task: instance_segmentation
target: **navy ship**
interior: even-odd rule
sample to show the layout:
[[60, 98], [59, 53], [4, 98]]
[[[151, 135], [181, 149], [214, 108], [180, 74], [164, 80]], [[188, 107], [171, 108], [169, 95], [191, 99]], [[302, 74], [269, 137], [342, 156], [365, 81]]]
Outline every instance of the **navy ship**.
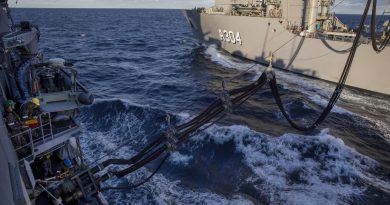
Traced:
[[80, 146], [79, 137], [81, 130], [75, 120], [80, 106], [92, 104], [93, 96], [77, 79], [77, 70], [72, 63], [60, 58], [47, 59], [38, 50], [38, 45], [40, 34], [39, 27], [27, 21], [14, 23], [6, 0], [0, 0], [0, 37], [1, 41], [0, 52], [0, 115], [0, 173], [0, 192], [1, 204], [13, 205], [82, 204], [104, 205], [108, 204], [102, 195], [98, 191], [99, 186], [91, 172], [85, 164], [82, 150]]
[[[201, 43], [210, 44], [215, 44], [224, 50], [234, 55], [268, 65], [271, 56], [273, 56], [272, 65], [277, 68], [332, 82], [337, 82], [343, 70], [343, 66], [347, 60], [356, 32], [343, 23], [331, 9], [336, 6], [333, 0], [245, 0], [215, 0], [215, 5], [209, 8], [199, 8], [188, 10], [184, 10], [184, 14], [192, 28], [194, 35]], [[390, 82], [388, 78], [390, 71], [388, 67], [390, 60], [390, 50], [386, 49], [379, 54], [371, 48], [372, 38], [362, 37], [346, 84], [349, 86], [390, 96]], [[389, 20], [382, 25], [377, 27], [375, 44], [381, 42], [385, 47], [389, 47], [388, 33], [390, 29]]]
[[[80, 127], [75, 120], [80, 106], [92, 104], [93, 96], [77, 79], [77, 71], [71, 62], [60, 58], [47, 59], [38, 50], [40, 32], [38, 27], [30, 22], [24, 22], [14, 23], [6, 0], [0, 0], [0, 36], [1, 40], [0, 99], [1, 105], [0, 132], [1, 136], [0, 143], [1, 150], [0, 157], [0, 175], [2, 182], [0, 189], [3, 204], [28, 204], [41, 205], [52, 204], [57, 205], [80, 204], [103, 205], [108, 204], [100, 191], [112, 189], [119, 190], [129, 190], [145, 184], [159, 170], [170, 154], [180, 144], [201, 128], [205, 129], [239, 106], [263, 86], [269, 83], [274, 95], [278, 97], [276, 81], [270, 66], [268, 71], [262, 74], [257, 81], [243, 87], [227, 91], [224, 87], [219, 99], [215, 100], [207, 109], [189, 121], [177, 126], [171, 125], [169, 115], [167, 117], [167, 130], [130, 159], [108, 159], [91, 168], [85, 163], [82, 150], [79, 142]], [[132, 186], [100, 187], [100, 183], [112, 177], [123, 177], [160, 158], [160, 163], [150, 175], [140, 182]], [[245, 35], [219, 29], [217, 37], [224, 41], [233, 44], [246, 45]], [[300, 37], [300, 47], [310, 39], [316, 40], [318, 33], [302, 32], [294, 34], [292, 40]], [[334, 99], [330, 108], [310, 127], [304, 127], [303, 130], [315, 128], [329, 113], [337, 98]], [[112, 170], [100, 175], [96, 174], [111, 165], [127, 165], [127, 168], [120, 170]], [[279, 7], [275, 4], [271, 13], [270, 19], [277, 19], [284, 13], [278, 11]], [[200, 27], [192, 21], [189, 14], [203, 14], [204, 9], [188, 11], [189, 20], [194, 29]], [[270, 57], [269, 59], [274, 65], [278, 65], [279, 59]], [[270, 26], [282, 22], [272, 20]], [[278, 31], [274, 28], [270, 27], [274, 33]], [[274, 53], [282, 49], [277, 49], [270, 52]], [[360, 47], [366, 44], [362, 40]], [[292, 33], [299, 32], [293, 28]], [[356, 50], [356, 42], [352, 50]], [[342, 53], [349, 52], [346, 48]], [[387, 55], [385, 50], [381, 55]], [[344, 33], [344, 38], [349, 37]], [[350, 43], [349, 39], [344, 42]]]

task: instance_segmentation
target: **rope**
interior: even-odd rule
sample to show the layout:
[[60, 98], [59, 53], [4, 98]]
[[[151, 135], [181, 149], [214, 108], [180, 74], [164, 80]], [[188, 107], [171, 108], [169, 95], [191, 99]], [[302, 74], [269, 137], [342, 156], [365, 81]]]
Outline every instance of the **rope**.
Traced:
[[332, 11], [333, 10], [338, 6], [346, 0], [343, 0], [341, 1], [334, 6], [332, 7]]

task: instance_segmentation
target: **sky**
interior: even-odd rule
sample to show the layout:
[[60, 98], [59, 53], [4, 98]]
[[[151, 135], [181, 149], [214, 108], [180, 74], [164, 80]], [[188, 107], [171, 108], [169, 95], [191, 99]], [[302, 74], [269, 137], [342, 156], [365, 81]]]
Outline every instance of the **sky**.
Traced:
[[[173, 8], [178, 9], [198, 7], [208, 7], [213, 5], [214, 0], [8, 0], [10, 5], [13, 7], [36, 8]], [[335, 9], [336, 13], [362, 13], [366, 0], [336, 0], [336, 4], [341, 1], [343, 2]], [[390, 0], [378, 0], [378, 8], [377, 10], [380, 14], [386, 7], [389, 12], [390, 10]]]

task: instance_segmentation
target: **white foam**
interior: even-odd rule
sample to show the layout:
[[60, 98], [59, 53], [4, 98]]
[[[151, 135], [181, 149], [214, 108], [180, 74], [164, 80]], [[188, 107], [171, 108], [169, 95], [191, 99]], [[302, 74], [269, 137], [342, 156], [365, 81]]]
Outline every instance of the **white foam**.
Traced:
[[207, 57], [212, 61], [226, 68], [233, 69], [241, 71], [245, 71], [251, 68], [251, 71], [256, 71], [264, 67], [260, 65], [256, 65], [255, 63], [245, 63], [229, 55], [224, 55], [215, 45], [211, 45], [209, 46], [208, 46], [205, 52], [206, 56]]
[[[251, 201], [239, 195], [225, 196], [210, 192], [206, 190], [191, 190], [180, 185], [180, 181], [172, 181], [168, 179], [161, 174], [156, 174], [149, 182], [129, 193], [122, 193], [110, 192], [106, 193], [106, 196], [115, 200], [115, 204], [128, 204], [129, 201], [132, 204], [193, 204], [230, 205], [237, 204], [248, 205], [253, 204]], [[141, 178], [146, 176], [151, 173], [143, 168], [140, 172], [131, 176], [127, 176], [127, 183], [132, 184], [136, 183]], [[117, 182], [112, 181], [108, 184], [115, 186]]]
[[[196, 135], [192, 140], [202, 143], [207, 142], [214, 142], [219, 145], [231, 141], [235, 142], [237, 153], [242, 154], [244, 163], [254, 174], [245, 180], [252, 182], [259, 191], [269, 198], [271, 204], [341, 204], [352, 197], [358, 196], [364, 192], [368, 183], [381, 189], [390, 189], [389, 182], [384, 181], [369, 173], [377, 165], [375, 161], [361, 155], [344, 144], [342, 140], [333, 137], [328, 130], [323, 130], [320, 134], [313, 136], [306, 136], [287, 134], [277, 138], [253, 131], [247, 127], [238, 125], [224, 127], [213, 125], [203, 133]], [[131, 192], [125, 193], [109, 192], [105, 195], [118, 204], [126, 204], [130, 201], [134, 204], [221, 204], [253, 204], [250, 200], [237, 195], [228, 197], [205, 190], [195, 190], [181, 186], [180, 181], [172, 181], [158, 173], [152, 180], [145, 185]], [[143, 136], [147, 134], [140, 128], [143, 123], [149, 123], [130, 113], [118, 113], [114, 119], [102, 118], [107, 121], [118, 121], [107, 131], [86, 132], [81, 138], [82, 144], [85, 149], [88, 162], [92, 162], [99, 158], [112, 153], [125, 158], [134, 155], [136, 146], [130, 145], [118, 148], [125, 137], [119, 133], [127, 133], [126, 137], [146, 144], [146, 140]], [[187, 166], [192, 162], [192, 156], [175, 152], [169, 160], [176, 165]], [[143, 168], [140, 172], [127, 176], [127, 184], [133, 184], [148, 175], [149, 171]], [[291, 175], [294, 171], [306, 183], [291, 182]], [[178, 113], [179, 118], [189, 119], [189, 113]], [[82, 127], [92, 126], [92, 122], [83, 122]], [[312, 151], [312, 157], [305, 157], [304, 153]], [[115, 186], [119, 181], [115, 180], [108, 183]], [[364, 186], [356, 182], [359, 180], [366, 182]], [[89, 147], [95, 147], [92, 151]]]
[[[343, 141], [332, 136], [326, 129], [316, 136], [304, 136], [292, 134], [286, 134], [277, 138], [253, 131], [245, 126], [233, 125], [235, 126], [223, 127], [213, 126], [203, 134], [196, 136], [193, 140], [209, 143], [211, 140], [217, 144], [222, 144], [230, 141], [234, 141], [236, 145], [236, 151], [240, 153], [244, 156], [244, 162], [263, 183], [256, 185], [260, 191], [267, 194], [272, 204], [339, 204], [344, 202], [354, 196], [358, 196], [364, 192], [366, 187], [359, 184], [358, 180], [366, 181], [366, 184], [375, 185], [377, 181], [381, 181], [379, 188], [389, 188], [390, 184], [381, 180], [370, 174], [370, 170], [376, 167], [377, 162], [358, 153], [353, 149], [345, 145]], [[291, 181], [292, 175], [299, 178], [297, 182]], [[249, 181], [254, 181], [252, 175]], [[304, 153], [308, 153], [307, 157]]]
[[[321, 95], [310, 95], [309, 98], [310, 100], [319, 105], [323, 107], [326, 107], [329, 101], [328, 99], [325, 99], [320, 96]], [[338, 106], [334, 106], [331, 112], [342, 114], [356, 115], [356, 114]]]
[[180, 165], [188, 166], [188, 165], [190, 161], [193, 157], [188, 155], [182, 154], [178, 152], [173, 152], [170, 157], [169, 160], [169, 161], [173, 163], [173, 164]]
[[[180, 181], [173, 181], [166, 178], [161, 174], [156, 174], [148, 183], [129, 192], [125, 192], [109, 191], [104, 193], [111, 203], [116, 204], [143, 204], [224, 204], [228, 205], [233, 204], [254, 204], [240, 195], [226, 196], [211, 192], [208, 190], [198, 190], [181, 186]], [[98, 123], [106, 124], [112, 121], [116, 122], [107, 131], [92, 131], [84, 132], [81, 137], [81, 142], [86, 158], [87, 164], [94, 163], [113, 156], [124, 158], [128, 158], [134, 155], [139, 147], [135, 144], [128, 144], [124, 147], [122, 141], [125, 139], [139, 142], [141, 139], [141, 144], [146, 144], [145, 131], [140, 129], [144, 123], [148, 123], [147, 120], [139, 118], [131, 113], [123, 112], [116, 115], [114, 119], [102, 118], [103, 121]], [[145, 167], [136, 172], [126, 176], [123, 180], [115, 178], [104, 183], [103, 186], [114, 186], [126, 184], [128, 185], [137, 183], [151, 173]], [[191, 163], [192, 157], [175, 151], [169, 159], [171, 163], [181, 166], [185, 166]], [[94, 123], [87, 120], [82, 120], [81, 126], [84, 127], [83, 130], [88, 130], [88, 127], [93, 127]], [[178, 115], [188, 119], [188, 114], [182, 113]], [[110, 169], [118, 169], [118, 166], [110, 166]]]
[[[344, 89], [342, 94], [341, 99], [351, 104], [361, 105], [363, 112], [367, 112], [364, 108], [366, 107], [371, 108], [375, 108], [375, 110], [370, 110], [377, 116], [384, 119], [379, 120], [373, 117], [370, 117], [364, 114], [352, 112], [342, 107], [342, 103], [339, 102], [332, 111], [336, 113], [352, 115], [356, 117], [358, 116], [361, 118], [355, 118], [356, 122], [362, 121], [361, 117], [371, 123], [369, 126], [377, 130], [382, 134], [384, 139], [390, 142], [390, 123], [390, 118], [382, 114], [390, 111], [390, 102], [388, 99], [384, 99], [371, 96], [362, 95], [359, 93], [352, 92], [348, 89]], [[335, 85], [320, 80], [312, 79], [291, 73], [279, 71], [276, 70], [277, 79], [279, 84], [282, 84], [284, 88], [304, 94], [313, 102], [321, 106], [326, 106], [328, 100], [335, 89]], [[248, 65], [249, 64], [231, 56], [225, 55], [214, 46], [207, 47], [206, 53], [211, 60], [230, 69], [245, 70]], [[254, 80], [260, 76], [260, 70], [264, 70], [265, 66], [258, 65], [257, 74], [253, 79]]]
[[[137, 143], [146, 144], [147, 140], [144, 136], [146, 135], [145, 131], [141, 129], [142, 124], [147, 123], [144, 119], [139, 119], [135, 114], [124, 112], [115, 114], [115, 118], [102, 117], [100, 122], [92, 122], [87, 119], [82, 119], [86, 116], [80, 116], [81, 123], [80, 124], [83, 130], [87, 130], [80, 136], [81, 143], [84, 148], [86, 156], [89, 156], [93, 158], [87, 158], [87, 163], [93, 163], [100, 160], [116, 155], [118, 151], [122, 150], [122, 149], [127, 151], [120, 157], [129, 157], [135, 153], [133, 149], [128, 149], [129, 145], [125, 146], [124, 141], [136, 140]], [[88, 130], [88, 127], [96, 127], [95, 123], [99, 123], [101, 127], [106, 124], [112, 124], [107, 130], [101, 131]], [[149, 108], [144, 105], [145, 116], [147, 116], [149, 112], [145, 112]], [[108, 100], [99, 100], [95, 103], [102, 103]], [[94, 146], [94, 149], [89, 148]], [[126, 105], [130, 107], [130, 104]]]
[[147, 108], [156, 109], [158, 108], [153, 108], [153, 107], [147, 104], [140, 104], [133, 101], [129, 99], [122, 98], [118, 98], [112, 97], [114, 98], [102, 99], [100, 98], [95, 100], [94, 104], [101, 103], [111, 102], [115, 101], [119, 101], [121, 102], [128, 107], [131, 106], [143, 108]]
[[191, 120], [191, 115], [189, 113], [185, 112], [179, 112], [181, 113], [177, 113], [176, 115], [181, 123], [182, 122], [189, 120], [190, 118]]

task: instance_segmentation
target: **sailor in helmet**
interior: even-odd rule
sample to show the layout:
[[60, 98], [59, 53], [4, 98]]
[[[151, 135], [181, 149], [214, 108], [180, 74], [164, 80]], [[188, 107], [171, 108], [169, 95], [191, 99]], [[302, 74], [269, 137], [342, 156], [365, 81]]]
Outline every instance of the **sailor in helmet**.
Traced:
[[25, 136], [23, 134], [19, 134], [22, 132], [22, 123], [20, 118], [16, 112], [14, 111], [15, 107], [15, 102], [11, 100], [7, 100], [4, 102], [5, 112], [5, 119], [8, 130], [11, 136], [11, 140], [13, 144], [18, 150], [17, 151], [18, 155], [21, 156], [25, 156], [29, 149], [25, 148], [18, 149], [19, 148], [23, 146], [27, 143]]
[[33, 119], [37, 119], [38, 117], [42, 112], [40, 108], [40, 100], [37, 98], [32, 98], [31, 101], [28, 101], [21, 106], [21, 112], [22, 120], [25, 121], [31, 120]]
[[15, 107], [15, 102], [11, 100], [7, 100], [4, 102], [5, 114], [5, 118], [6, 124], [11, 135], [14, 135], [20, 132], [21, 130], [21, 120], [17, 113], [14, 111]]

